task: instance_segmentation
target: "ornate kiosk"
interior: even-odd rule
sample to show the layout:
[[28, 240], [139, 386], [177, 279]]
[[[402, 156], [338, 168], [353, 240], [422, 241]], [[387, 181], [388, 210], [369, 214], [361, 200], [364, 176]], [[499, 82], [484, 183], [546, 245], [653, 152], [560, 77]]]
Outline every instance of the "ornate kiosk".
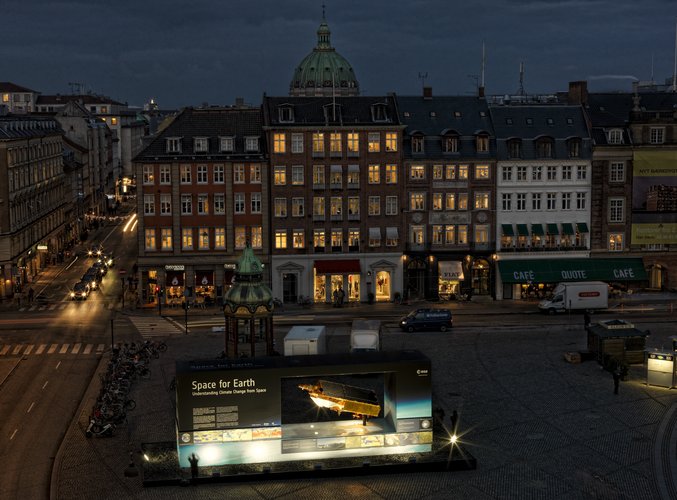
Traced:
[[262, 283], [262, 265], [249, 245], [244, 250], [242, 255], [237, 264], [233, 286], [229, 289], [224, 298], [225, 336], [225, 357], [238, 358], [238, 343], [250, 343], [250, 356], [255, 357], [257, 340], [265, 340], [265, 354], [269, 356], [273, 355], [273, 325], [272, 316], [274, 307], [272, 293], [269, 287]]

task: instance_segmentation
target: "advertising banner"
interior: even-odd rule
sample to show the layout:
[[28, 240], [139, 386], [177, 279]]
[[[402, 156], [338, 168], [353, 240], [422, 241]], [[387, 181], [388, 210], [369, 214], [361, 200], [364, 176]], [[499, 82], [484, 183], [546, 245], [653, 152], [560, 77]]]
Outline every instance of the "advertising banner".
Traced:
[[636, 245], [665, 244], [677, 244], [677, 151], [650, 151], [636, 150], [633, 157], [633, 184], [631, 244]]

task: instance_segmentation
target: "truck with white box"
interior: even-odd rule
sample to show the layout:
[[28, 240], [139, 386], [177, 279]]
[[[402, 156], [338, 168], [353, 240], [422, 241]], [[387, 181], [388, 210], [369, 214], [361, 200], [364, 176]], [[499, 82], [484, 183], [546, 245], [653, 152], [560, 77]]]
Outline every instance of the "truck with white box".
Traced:
[[284, 338], [284, 356], [299, 355], [306, 355], [325, 354], [327, 349], [326, 334], [326, 327], [319, 325], [309, 325], [305, 326], [293, 326]]
[[381, 329], [381, 320], [376, 320], [354, 319], [352, 325], [351, 329], [350, 344], [351, 352], [372, 351], [380, 351]]
[[589, 282], [564, 282], [557, 285], [554, 290], [551, 298], [542, 300], [538, 306], [541, 311], [551, 314], [564, 311], [608, 309], [608, 287], [607, 283], [596, 281]]

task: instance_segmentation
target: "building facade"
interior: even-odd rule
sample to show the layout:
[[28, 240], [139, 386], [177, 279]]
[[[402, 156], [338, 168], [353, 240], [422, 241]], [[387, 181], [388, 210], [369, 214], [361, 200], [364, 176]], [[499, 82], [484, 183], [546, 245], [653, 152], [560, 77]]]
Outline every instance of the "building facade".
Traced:
[[4, 107], [7, 113], [20, 114], [30, 113], [36, 111], [36, 102], [39, 93], [35, 91], [10, 82], [0, 82], [0, 107]]
[[249, 243], [265, 268], [269, 265], [268, 176], [260, 108], [234, 107], [230, 108], [184, 109], [135, 159], [135, 170], [138, 181], [137, 209], [138, 213], [138, 262], [139, 298], [144, 305], [152, 305], [158, 302], [174, 305], [189, 297], [209, 303], [220, 302], [225, 292], [231, 286], [236, 261]]
[[428, 299], [450, 299], [462, 294], [491, 295], [494, 278], [493, 262], [495, 243], [495, 219], [494, 215], [496, 167], [494, 134], [486, 101], [480, 97], [459, 97], [433, 96], [431, 88], [425, 87], [422, 96], [397, 96], [401, 120], [406, 126], [404, 138], [404, 184], [403, 217], [406, 228], [406, 240], [404, 285], [409, 298]]
[[264, 128], [267, 136], [271, 177], [271, 250], [273, 295], [286, 302], [296, 302], [301, 295], [315, 302], [332, 302], [335, 291], [343, 290], [346, 301], [389, 301], [402, 292], [402, 268], [405, 231], [402, 215], [403, 184], [402, 177], [402, 126], [399, 122], [394, 95], [370, 97], [263, 97]]
[[62, 145], [62, 131], [56, 120], [22, 115], [0, 115], [0, 276], [0, 297], [7, 299], [18, 293], [25, 293], [37, 272], [55, 259], [67, 243], [67, 225], [66, 214], [69, 204], [68, 191], [63, 170]]

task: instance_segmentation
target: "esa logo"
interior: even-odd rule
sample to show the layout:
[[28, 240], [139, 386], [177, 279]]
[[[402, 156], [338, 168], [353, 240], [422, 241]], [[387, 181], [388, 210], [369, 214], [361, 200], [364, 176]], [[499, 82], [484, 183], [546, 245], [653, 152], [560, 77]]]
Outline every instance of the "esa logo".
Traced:
[[416, 372], [418, 376], [424, 376], [422, 377], [428, 376], [429, 371], [426, 369], [417, 369]]

